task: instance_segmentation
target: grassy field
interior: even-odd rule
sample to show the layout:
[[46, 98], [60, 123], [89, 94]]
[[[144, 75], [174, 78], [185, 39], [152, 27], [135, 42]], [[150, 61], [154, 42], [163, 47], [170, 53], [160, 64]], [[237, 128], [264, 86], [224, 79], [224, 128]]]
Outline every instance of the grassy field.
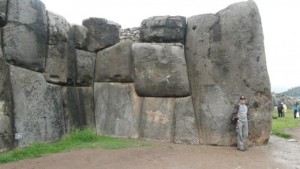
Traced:
[[85, 148], [97, 148], [114, 149], [118, 149], [131, 147], [135, 147], [148, 146], [148, 145], [136, 140], [131, 140], [114, 138], [106, 136], [99, 136], [95, 134], [95, 132], [90, 129], [84, 129], [86, 130], [73, 132], [72, 134], [67, 136], [60, 141], [55, 143], [50, 144], [44, 143], [38, 144], [34, 144], [26, 148], [18, 148], [9, 152], [5, 152], [0, 154], [0, 163], [6, 163], [26, 159], [34, 158], [42, 156], [44, 154], [48, 154], [55, 153], [72, 150], [72, 149]]
[[278, 113], [276, 109], [274, 109], [273, 113], [273, 117], [278, 117], [277, 119], [273, 119], [272, 124], [272, 134], [280, 137], [287, 138], [291, 138], [291, 135], [288, 134], [284, 132], [284, 129], [291, 128], [295, 128], [300, 127], [300, 118], [294, 119], [294, 114], [293, 110], [289, 109], [283, 118], [281, 116], [279, 119], [278, 114]]

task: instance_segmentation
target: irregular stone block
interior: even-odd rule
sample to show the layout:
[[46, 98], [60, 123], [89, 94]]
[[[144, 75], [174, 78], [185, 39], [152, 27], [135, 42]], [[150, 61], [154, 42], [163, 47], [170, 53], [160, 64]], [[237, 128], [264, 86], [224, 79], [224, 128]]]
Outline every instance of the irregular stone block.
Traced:
[[180, 144], [184, 143], [189, 144], [199, 144], [199, 135], [197, 123], [193, 105], [192, 98], [190, 97], [185, 97], [183, 98], [176, 98], [175, 101], [175, 121], [174, 138], [174, 142]]
[[142, 111], [141, 115], [140, 132], [141, 133], [140, 137], [142, 138], [158, 140], [167, 141], [172, 142], [173, 140], [174, 126], [173, 127], [174, 121], [174, 115], [175, 99], [173, 98], [152, 98], [148, 97], [150, 98], [144, 98]]
[[88, 29], [88, 51], [94, 52], [98, 52], [100, 50], [113, 45], [119, 42], [119, 33], [120, 25], [111, 21], [109, 21], [103, 18], [89, 18], [84, 20], [83, 20], [82, 24]]
[[74, 39], [74, 33], [70, 24], [65, 18], [49, 11], [47, 13], [49, 24], [48, 22], [49, 32], [49, 39], [48, 44], [51, 45], [55, 45], [61, 42], [66, 42], [73, 41]]
[[237, 99], [242, 95], [246, 96], [250, 104], [249, 129], [249, 144], [254, 144], [259, 145], [267, 143], [270, 135], [272, 114], [271, 111], [272, 98], [270, 90], [270, 84], [266, 64], [263, 39], [263, 35], [260, 17], [256, 4], [252, 1], [248, 1], [232, 5], [216, 14], [200, 15], [188, 18], [187, 26], [186, 45], [186, 55], [194, 105], [200, 131], [200, 143], [204, 144], [225, 145], [232, 145], [236, 144], [236, 135], [235, 126], [230, 123], [230, 117]]
[[76, 54], [74, 42], [74, 33], [71, 26], [64, 17], [58, 15], [50, 12], [48, 12], [49, 28], [49, 32], [48, 51], [46, 62], [46, 66], [44, 74], [46, 80], [51, 83], [73, 85], [76, 81]]
[[8, 1], [8, 5], [7, 18], [8, 22], [16, 22], [25, 25], [30, 29], [36, 30], [38, 32], [47, 34], [47, 24], [46, 9], [44, 3], [39, 0], [10, 0]]
[[74, 34], [75, 48], [85, 50], [87, 50], [88, 38], [88, 29], [86, 27], [79, 25], [73, 25]]
[[7, 0], [0, 0], [0, 25], [1, 27], [5, 25], [6, 23], [7, 6]]
[[139, 138], [139, 131], [140, 115], [142, 102], [142, 98], [138, 97], [134, 89], [134, 85], [129, 83], [125, 84], [117, 83], [94, 83], [94, 90], [95, 110], [95, 114], [96, 128], [97, 134], [106, 135], [126, 137], [135, 138]]
[[132, 46], [134, 61], [135, 81], [135, 85], [137, 92], [140, 96], [149, 97], [175, 97], [188, 96], [190, 93], [190, 87], [188, 77], [183, 45], [179, 44], [168, 44], [160, 43], [156, 44], [142, 43], [134, 43]]
[[8, 9], [7, 19], [8, 23], [3, 29], [3, 51], [7, 62], [11, 64], [35, 71], [41, 72], [44, 71], [47, 46], [47, 23], [46, 12], [44, 4], [38, 0], [10, 0], [8, 4], [9, 11]]
[[105, 49], [97, 53], [96, 63], [95, 80], [95, 81], [100, 82], [133, 82], [134, 77], [133, 70], [133, 66], [132, 47], [131, 47], [133, 42], [128, 40], [129, 41], [123, 41], [111, 47]]
[[59, 140], [63, 134], [64, 130], [63, 111], [62, 106], [61, 87], [56, 85], [48, 84], [44, 79], [43, 75], [39, 73], [34, 72], [24, 69], [13, 66], [10, 66], [10, 74], [12, 89], [13, 103], [14, 107], [13, 111], [14, 115], [14, 122], [16, 133], [21, 134], [21, 138], [17, 141], [17, 145], [21, 147], [29, 145], [33, 143], [46, 142], [53, 142]]
[[48, 56], [46, 60], [46, 66], [44, 74], [46, 80], [51, 83], [59, 84], [74, 85], [76, 76], [76, 54], [74, 46], [70, 45], [71, 44], [64, 42], [62, 42], [55, 45], [48, 45]]
[[76, 80], [76, 84], [80, 86], [88, 86], [92, 85], [94, 78], [95, 62], [96, 54], [91, 52], [88, 52], [80, 50], [76, 50], [76, 76], [77, 76]]
[[[7, 150], [13, 147], [14, 133], [13, 135], [12, 128], [12, 102], [11, 89], [9, 75], [9, 67], [4, 61], [1, 48], [0, 49], [0, 99], [0, 152]], [[1, 37], [1, 32], [0, 34], [0, 39]]]
[[186, 25], [186, 18], [182, 16], [155, 16], [149, 18], [142, 21], [140, 31], [140, 37], [141, 41], [146, 42], [180, 42], [184, 44]]
[[69, 134], [76, 129], [82, 128], [86, 127], [95, 128], [95, 118], [93, 103], [93, 88], [91, 87], [62, 87], [63, 105], [64, 113], [65, 129], [65, 133]]

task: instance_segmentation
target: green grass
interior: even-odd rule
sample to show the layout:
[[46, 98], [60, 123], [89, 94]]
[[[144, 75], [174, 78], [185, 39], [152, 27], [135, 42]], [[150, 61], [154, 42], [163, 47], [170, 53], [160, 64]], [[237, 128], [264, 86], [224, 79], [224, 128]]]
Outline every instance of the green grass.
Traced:
[[86, 129], [82, 131], [76, 131], [69, 135], [65, 137], [60, 141], [55, 143], [51, 143], [49, 144], [45, 143], [33, 144], [28, 147], [24, 148], [19, 148], [6, 152], [0, 154], [0, 163], [6, 163], [25, 159], [29, 159], [33, 158], [40, 157], [45, 154], [49, 154], [67, 151], [80, 148], [94, 148], [115, 149], [119, 149], [123, 148], [136, 147], [147, 146], [149, 145], [141, 142], [142, 141], [133, 140], [121, 139], [105, 136], [100, 136], [96, 135], [94, 131], [90, 129]]
[[[291, 128], [295, 128], [300, 127], [300, 118], [294, 119], [294, 111], [289, 109], [289, 111], [288, 109], [286, 114], [285, 112], [285, 117], [281, 118], [273, 119], [272, 124], [272, 134], [280, 137], [287, 138], [291, 138], [291, 135], [284, 132], [285, 129]], [[277, 109], [276, 111], [274, 108], [273, 113], [273, 117], [277, 117], [278, 115]]]

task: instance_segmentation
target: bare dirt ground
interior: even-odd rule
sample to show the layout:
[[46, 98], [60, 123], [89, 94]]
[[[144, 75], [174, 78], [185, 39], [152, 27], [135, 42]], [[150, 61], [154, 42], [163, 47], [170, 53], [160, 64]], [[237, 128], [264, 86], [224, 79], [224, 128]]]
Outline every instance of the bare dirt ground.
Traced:
[[[181, 145], [168, 143], [154, 142], [149, 142], [155, 146], [146, 147], [132, 148], [117, 150], [93, 149], [81, 149], [57, 154], [47, 155], [36, 159], [20, 161], [19, 162], [0, 165], [0, 169], [300, 169], [300, 142], [289, 142], [288, 140], [272, 136], [268, 145], [267, 146], [251, 147], [246, 152], [237, 151], [235, 147], [220, 147], [210, 146], [188, 145]], [[290, 132], [298, 136], [294, 138], [300, 138], [300, 129], [295, 129]]]

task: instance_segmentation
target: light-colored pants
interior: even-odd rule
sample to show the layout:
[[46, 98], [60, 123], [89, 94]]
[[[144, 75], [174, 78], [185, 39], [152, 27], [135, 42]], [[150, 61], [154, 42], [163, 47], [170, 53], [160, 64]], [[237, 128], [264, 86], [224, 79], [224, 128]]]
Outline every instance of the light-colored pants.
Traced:
[[244, 122], [243, 122], [239, 120], [238, 120], [236, 125], [237, 137], [237, 148], [240, 150], [244, 150], [246, 147], [248, 135], [248, 121]]

